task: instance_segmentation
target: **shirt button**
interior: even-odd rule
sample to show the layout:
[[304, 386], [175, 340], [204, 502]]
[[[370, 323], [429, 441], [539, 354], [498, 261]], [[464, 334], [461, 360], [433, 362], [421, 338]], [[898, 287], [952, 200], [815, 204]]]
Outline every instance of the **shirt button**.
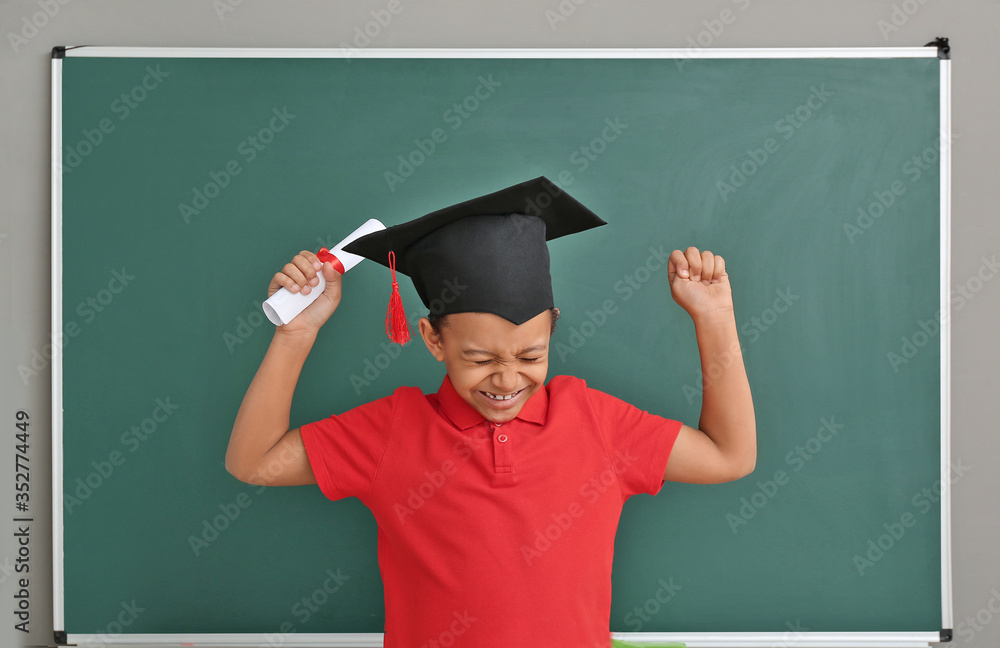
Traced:
[[507, 435], [505, 434], [500, 434], [497, 438], [497, 440], [501, 443], [505, 443], [508, 439]]

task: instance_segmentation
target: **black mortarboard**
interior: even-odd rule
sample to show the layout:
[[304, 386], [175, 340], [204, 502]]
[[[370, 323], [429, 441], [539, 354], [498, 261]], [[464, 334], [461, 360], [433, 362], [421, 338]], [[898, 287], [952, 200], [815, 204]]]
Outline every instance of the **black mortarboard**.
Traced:
[[485, 312], [497, 315], [518, 325], [554, 306], [546, 241], [606, 224], [603, 220], [543, 176], [501, 190], [444, 208], [421, 217], [359, 238], [345, 247], [345, 251], [365, 257], [410, 276], [423, 303], [433, 314], [441, 315], [464, 312]]

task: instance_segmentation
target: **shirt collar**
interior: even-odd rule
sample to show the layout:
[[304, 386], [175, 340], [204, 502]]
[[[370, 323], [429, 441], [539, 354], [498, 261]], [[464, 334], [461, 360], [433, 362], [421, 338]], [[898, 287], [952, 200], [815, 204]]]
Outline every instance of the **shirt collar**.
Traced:
[[[459, 395], [446, 373], [437, 395], [440, 406], [444, 413], [455, 425], [464, 430], [482, 422], [486, 419]], [[548, 402], [547, 387], [543, 386], [534, 393], [522, 407], [516, 418], [529, 422], [544, 425], [547, 411]]]

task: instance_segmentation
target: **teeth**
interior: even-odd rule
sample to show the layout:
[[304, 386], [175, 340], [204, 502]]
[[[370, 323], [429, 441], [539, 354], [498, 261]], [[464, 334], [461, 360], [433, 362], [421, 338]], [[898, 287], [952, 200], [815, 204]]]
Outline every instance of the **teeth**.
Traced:
[[515, 396], [520, 392], [517, 392], [504, 396], [492, 394], [488, 392], [482, 392], [489, 398], [493, 400], [509, 400]]

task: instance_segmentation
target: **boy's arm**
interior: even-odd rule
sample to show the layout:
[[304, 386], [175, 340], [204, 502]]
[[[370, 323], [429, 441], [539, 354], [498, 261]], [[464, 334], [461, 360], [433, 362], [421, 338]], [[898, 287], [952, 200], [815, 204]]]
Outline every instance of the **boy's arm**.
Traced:
[[272, 278], [269, 295], [282, 287], [307, 294], [318, 281], [316, 273], [322, 271], [327, 282], [323, 294], [299, 314], [292, 322], [278, 327], [266, 354], [243, 400], [235, 421], [225, 459], [225, 468], [236, 478], [245, 482], [264, 485], [300, 485], [316, 483], [298, 428], [288, 430], [292, 397], [302, 368], [319, 330], [339, 304], [341, 292], [341, 276], [327, 263], [321, 264], [311, 252], [304, 250]]
[[664, 480], [695, 483], [719, 483], [738, 479], [753, 471], [756, 460], [756, 428], [752, 398], [738, 339], [730, 286], [723, 257], [691, 247], [683, 253], [675, 249], [667, 265], [673, 298], [693, 317], [703, 374], [703, 402], [699, 430], [683, 424], [672, 449], [664, 475]]
[[234, 424], [225, 460], [226, 469], [239, 480], [249, 483], [265, 485], [302, 485], [316, 483], [298, 429], [289, 430], [289, 417], [293, 393], [300, 373], [314, 340], [304, 335], [297, 336], [283, 333], [279, 329], [275, 333], [267, 352], [243, 400]]

